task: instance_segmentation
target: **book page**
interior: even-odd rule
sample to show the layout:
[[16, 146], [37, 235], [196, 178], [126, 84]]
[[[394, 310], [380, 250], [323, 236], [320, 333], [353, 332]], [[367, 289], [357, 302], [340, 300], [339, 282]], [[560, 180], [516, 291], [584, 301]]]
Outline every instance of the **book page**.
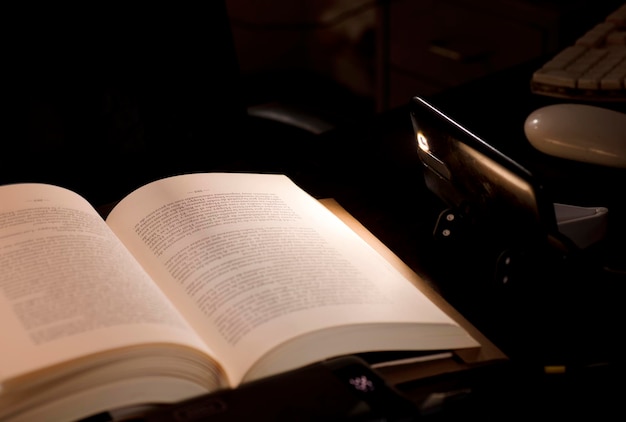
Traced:
[[[0, 186], [0, 300], [0, 389], [10, 390], [10, 380], [37, 370], [94, 354], [104, 354], [117, 348], [134, 350], [146, 344], [168, 345], [177, 344], [206, 351], [203, 344], [160, 290], [114, 235], [93, 207], [77, 194], [59, 187], [40, 184], [16, 184]], [[45, 382], [44, 375], [37, 380]]]
[[[110, 213], [106, 221], [216, 353], [235, 385], [242, 380], [249, 367], [259, 358], [280, 344], [291, 343], [299, 351], [290, 354], [291, 365], [296, 367], [298, 359], [322, 358], [324, 354], [357, 352], [352, 348], [412, 348], [468, 347], [477, 345], [453, 320], [436, 306], [372, 248], [321, 204], [283, 175], [215, 173], [183, 175], [157, 181], [140, 188], [121, 201]], [[299, 348], [304, 334], [330, 329], [355, 340], [345, 328], [351, 325], [406, 326], [418, 322], [426, 327], [428, 335], [419, 343], [384, 335], [384, 343], [377, 344], [376, 335], [341, 344], [330, 336], [326, 342]], [[268, 376], [272, 368], [262, 373]]]

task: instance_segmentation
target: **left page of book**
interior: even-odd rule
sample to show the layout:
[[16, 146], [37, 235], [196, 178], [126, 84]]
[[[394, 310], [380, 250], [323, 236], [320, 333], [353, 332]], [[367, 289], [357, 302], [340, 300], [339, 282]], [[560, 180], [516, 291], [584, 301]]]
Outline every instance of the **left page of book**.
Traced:
[[[3, 398], [26, 388], [32, 389], [68, 375], [64, 371], [85, 374], [89, 368], [100, 368], [144, 356], [170, 356], [178, 352], [200, 358], [207, 350], [180, 314], [116, 237], [96, 211], [84, 198], [66, 189], [50, 185], [29, 183], [0, 186], [0, 322], [0, 409]], [[105, 370], [100, 380], [92, 380], [95, 385], [108, 379], [114, 382], [116, 374]]]

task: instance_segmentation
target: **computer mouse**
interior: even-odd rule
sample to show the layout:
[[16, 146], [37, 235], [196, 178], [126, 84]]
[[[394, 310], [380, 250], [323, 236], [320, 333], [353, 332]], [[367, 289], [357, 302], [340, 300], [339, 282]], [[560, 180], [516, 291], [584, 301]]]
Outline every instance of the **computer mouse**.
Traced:
[[613, 167], [626, 168], [626, 114], [606, 108], [594, 105], [566, 103], [545, 106], [537, 109], [530, 113], [524, 124], [524, 130], [526, 137], [533, 147], [544, 153], [562, 158]]

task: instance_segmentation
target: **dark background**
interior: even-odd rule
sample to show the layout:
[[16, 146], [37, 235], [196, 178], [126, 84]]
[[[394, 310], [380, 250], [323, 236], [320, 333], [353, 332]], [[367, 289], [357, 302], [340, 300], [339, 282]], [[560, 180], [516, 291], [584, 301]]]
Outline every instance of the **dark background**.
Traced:
[[[6, 78], [4, 151], [0, 183], [32, 181], [58, 184], [80, 192], [96, 206], [112, 203], [136, 187], [156, 178], [189, 171], [252, 171], [285, 173], [316, 197], [334, 197], [417, 272], [438, 287], [449, 301], [508, 353], [521, 359], [522, 377], [540, 370], [540, 363], [572, 361], [582, 366], [614, 360], [621, 331], [611, 324], [598, 328], [596, 318], [590, 319], [584, 296], [604, 310], [604, 321], [620, 317], [605, 303], [615, 304], [620, 296], [611, 291], [586, 288], [599, 280], [577, 278], [576, 290], [558, 298], [556, 323], [566, 325], [567, 331], [536, 330], [528, 321], [543, 321], [531, 303], [546, 292], [536, 283], [515, 303], [504, 301], [482, 308], [486, 301], [473, 283], [481, 283], [489, 268], [474, 268], [471, 257], [481, 252], [470, 240], [468, 252], [437, 247], [432, 241], [432, 227], [443, 205], [425, 188], [413, 141], [407, 105], [412, 95], [426, 96], [469, 128], [505, 150], [538, 170], [558, 199], [588, 205], [620, 204], [622, 198], [610, 189], [623, 185], [624, 173], [544, 157], [530, 151], [521, 134], [523, 120], [530, 111], [550, 100], [530, 96], [528, 84], [533, 70], [615, 9], [621, 2], [492, 0], [290, 1], [214, 0], [193, 6], [85, 5], [73, 7], [29, 5], [9, 13], [10, 29], [5, 63], [10, 75]], [[583, 376], [542, 383], [532, 376], [530, 389], [510, 390], [523, 396], [516, 404], [531, 412], [555, 399], [575, 415], [579, 405], [568, 403], [572, 396], [581, 402], [590, 397], [586, 381], [602, 386], [583, 410], [589, 414], [615, 396], [615, 389], [605, 396], [606, 379], [584, 371]], [[280, 104], [297, 123], [317, 116], [334, 128], [321, 134], [249, 115], [247, 107]], [[582, 355], [562, 355], [563, 347], [579, 343], [586, 346]], [[598, 352], [594, 342], [604, 342], [608, 331], [609, 342]], [[544, 347], [561, 342], [555, 352]], [[506, 388], [522, 385], [515, 378]], [[537, 262], [530, 267], [541, 275]]]
[[[5, 165], [0, 170], [0, 183], [30, 180], [47, 181], [74, 188], [96, 203], [104, 203], [153, 178], [184, 171], [236, 168], [247, 162], [250, 170], [319, 165], [311, 160], [305, 134], [263, 123], [240, 123], [249, 106], [275, 102], [323, 118], [332, 125], [357, 127], [367, 123], [373, 115], [405, 106], [413, 95], [430, 96], [541, 57], [548, 57], [612, 11], [618, 1], [515, 1], [511, 0], [451, 1], [398, 0], [386, 1], [275, 1], [260, 4], [246, 0], [227, 0], [192, 6], [92, 5], [71, 6], [25, 4], [8, 10], [10, 32], [5, 62], [8, 69], [6, 107]], [[316, 149], [325, 159], [340, 151], [359, 154], [360, 145], [351, 144], [356, 134], [336, 138], [329, 150]], [[479, 98], [467, 98], [458, 106], [470, 110]]]

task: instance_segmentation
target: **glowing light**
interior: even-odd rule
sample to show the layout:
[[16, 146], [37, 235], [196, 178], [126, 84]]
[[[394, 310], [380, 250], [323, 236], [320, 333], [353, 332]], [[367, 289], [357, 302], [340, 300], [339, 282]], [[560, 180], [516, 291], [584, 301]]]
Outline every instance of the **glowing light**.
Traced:
[[363, 392], [369, 392], [374, 390], [375, 386], [373, 382], [365, 375], [360, 375], [362, 376], [357, 376], [350, 379], [349, 382], [356, 390]]
[[425, 135], [420, 131], [416, 135], [419, 148], [424, 151], [427, 152], [429, 151], [429, 146], [428, 141]]

